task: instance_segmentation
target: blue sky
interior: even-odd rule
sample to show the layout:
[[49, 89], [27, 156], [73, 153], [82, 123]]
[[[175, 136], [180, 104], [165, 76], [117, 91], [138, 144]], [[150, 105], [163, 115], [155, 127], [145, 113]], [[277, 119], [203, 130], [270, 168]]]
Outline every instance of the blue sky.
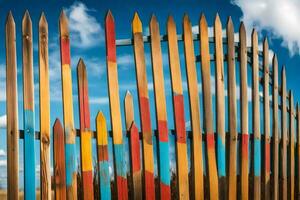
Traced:
[[[288, 88], [294, 91], [295, 103], [300, 99], [300, 92], [297, 87], [300, 80], [298, 76], [300, 70], [298, 66], [300, 62], [299, 52], [300, 40], [300, 29], [297, 23], [300, 19], [299, 9], [300, 3], [290, 0], [283, 2], [279, 0], [254, 0], [250, 2], [245, 0], [226, 1], [177, 1], [173, 2], [165, 1], [130, 1], [126, 2], [122, 1], [58, 1], [54, 3], [50, 1], [43, 2], [39, 1], [0, 1], [0, 39], [0, 117], [1, 132], [3, 138], [0, 142], [0, 172], [6, 172], [5, 106], [5, 37], [4, 30], [7, 13], [11, 10], [14, 16], [17, 34], [16, 38], [18, 71], [19, 125], [20, 129], [23, 129], [22, 74], [21, 29], [21, 22], [25, 9], [29, 10], [33, 24], [35, 95], [36, 129], [39, 130], [38, 115], [39, 117], [38, 98], [38, 32], [37, 32], [39, 17], [42, 11], [45, 13], [49, 27], [49, 48], [51, 107], [51, 125], [56, 118], [62, 118], [61, 88], [58, 19], [63, 8], [69, 18], [71, 45], [71, 60], [73, 80], [73, 90], [75, 127], [79, 129], [79, 122], [77, 94], [76, 65], [81, 56], [87, 67], [89, 87], [92, 129], [95, 129], [94, 119], [98, 111], [102, 110], [107, 119], [108, 126], [110, 130], [109, 108], [107, 94], [104, 30], [104, 17], [109, 8], [115, 17], [117, 39], [131, 38], [131, 22], [134, 12], [138, 12], [143, 24], [144, 36], [149, 34], [148, 26], [151, 15], [155, 14], [160, 24], [161, 35], [166, 33], [166, 22], [168, 15], [173, 15], [177, 28], [178, 33], [182, 33], [182, 19], [185, 12], [189, 15], [193, 27], [193, 31], [197, 32], [197, 25], [201, 13], [205, 14], [209, 26], [212, 27], [215, 15], [218, 11], [224, 28], [228, 16], [232, 17], [237, 33], [240, 21], [244, 20], [249, 37], [253, 26], [258, 30], [260, 44], [265, 36], [269, 36], [269, 47], [278, 54], [279, 66], [286, 65], [287, 73], [287, 82]], [[117, 48], [117, 57], [119, 76], [122, 117], [124, 117], [123, 100], [127, 89], [131, 91], [137, 106], [137, 99], [133, 53], [133, 48], [130, 46]], [[170, 80], [167, 52], [167, 45], [164, 41], [162, 45], [167, 105], [169, 129], [173, 129], [173, 116]], [[145, 48], [151, 111], [155, 109], [152, 78], [150, 46], [146, 43]], [[182, 79], [183, 79], [187, 126], [189, 130], [189, 115], [185, 68], [182, 41], [179, 45], [181, 57]], [[0, 173], [0, 186], [4, 186], [6, 181], [6, 173]], [[197, 63], [199, 87], [201, 93], [200, 65]], [[151, 112], [152, 126], [156, 128], [155, 117], [155, 112]], [[135, 110], [135, 119], [139, 126], [138, 109], [136, 105]], [[195, 54], [199, 55], [199, 43], [195, 41]], [[174, 153], [173, 137], [169, 152]], [[20, 155], [20, 166], [22, 169], [22, 155]], [[214, 86], [214, 78], [212, 78], [212, 89]], [[37, 160], [39, 155], [37, 141]], [[22, 142], [20, 142], [20, 152], [22, 149]]]

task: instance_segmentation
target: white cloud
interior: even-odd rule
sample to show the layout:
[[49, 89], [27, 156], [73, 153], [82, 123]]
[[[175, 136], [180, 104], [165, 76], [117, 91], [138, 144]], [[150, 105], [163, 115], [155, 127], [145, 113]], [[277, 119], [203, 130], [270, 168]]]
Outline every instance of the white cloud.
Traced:
[[243, 20], [246, 27], [251, 30], [253, 26], [259, 31], [264, 30], [270, 32], [271, 38], [278, 38], [282, 39], [282, 46], [288, 48], [291, 55], [298, 54], [300, 53], [300, 28], [298, 24], [300, 17], [300, 1], [298, 0], [256, 0], [249, 1], [245, 0], [232, 0], [231, 3], [235, 5], [239, 6], [243, 13], [241, 20]]
[[77, 46], [75, 47], [86, 48], [96, 46], [101, 44], [101, 43], [104, 39], [104, 33], [103, 29], [100, 24], [94, 16], [90, 15], [93, 10], [90, 9], [86, 7], [86, 5], [81, 2], [75, 2], [70, 8], [66, 9], [66, 12], [69, 19], [69, 23], [70, 31], [71, 31], [70, 36], [72, 40], [72, 45]]
[[3, 128], [5, 129], [7, 125], [7, 121], [6, 117], [7, 119], [6, 115], [2, 115], [1, 117], [0, 115], [0, 129], [4, 129]]
[[90, 97], [89, 102], [91, 104], [98, 104], [105, 105], [109, 103], [109, 101], [108, 97]]
[[4, 149], [0, 149], [0, 157], [6, 156], [6, 153]]
[[7, 163], [6, 159], [4, 160], [0, 160], [0, 167], [6, 167], [7, 165]]

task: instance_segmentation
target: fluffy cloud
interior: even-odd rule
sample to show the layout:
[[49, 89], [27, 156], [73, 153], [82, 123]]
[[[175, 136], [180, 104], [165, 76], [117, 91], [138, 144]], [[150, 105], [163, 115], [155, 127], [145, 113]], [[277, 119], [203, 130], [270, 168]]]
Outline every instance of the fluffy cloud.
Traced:
[[5, 129], [7, 125], [7, 121], [6, 117], [7, 119], [6, 115], [2, 115], [1, 117], [0, 115], [0, 129], [4, 129], [3, 128]]
[[300, 53], [299, 49], [300, 45], [300, 28], [298, 24], [300, 17], [300, 0], [284, 0], [286, 1], [278, 0], [254, 0], [250, 1], [246, 0], [232, 0], [231, 3], [235, 5], [239, 6], [243, 13], [242, 19], [249, 31], [254, 25], [258, 31], [263, 30], [270, 32], [271, 38], [278, 38], [282, 39], [282, 46], [288, 48], [291, 55], [298, 54]]
[[71, 7], [66, 10], [67, 15], [69, 19], [69, 25], [71, 33], [72, 42], [72, 46], [73, 45], [77, 47], [86, 48], [95, 46], [100, 45], [104, 38], [104, 33], [103, 29], [100, 24], [96, 19], [94, 16], [90, 15], [90, 13], [94, 11], [86, 7], [86, 5], [81, 2], [75, 2]]

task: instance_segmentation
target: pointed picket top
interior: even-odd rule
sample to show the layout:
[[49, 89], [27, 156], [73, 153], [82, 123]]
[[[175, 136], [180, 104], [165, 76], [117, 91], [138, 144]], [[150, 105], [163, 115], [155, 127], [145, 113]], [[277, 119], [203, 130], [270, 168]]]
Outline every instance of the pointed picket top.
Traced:
[[[293, 94], [292, 90], [289, 90], [289, 93], [290, 103], [293, 107]], [[293, 113], [293, 110], [291, 110], [289, 111]], [[290, 108], [291, 108], [291, 107], [290, 106]]]
[[199, 25], [200, 23], [200, 31], [201, 29], [202, 28], [206, 28], [207, 30], [207, 22], [206, 18], [204, 14], [201, 14], [200, 20]]
[[86, 71], [86, 67], [84, 62], [82, 58], [80, 58], [78, 62], [77, 67], [79, 72], [84, 71]]
[[63, 36], [68, 36], [69, 34], [68, 21], [67, 17], [62, 9], [59, 19], [59, 23], [60, 35]]
[[102, 111], [98, 111], [96, 118], [96, 123], [97, 139], [97, 144], [100, 145], [107, 145], [107, 138], [108, 140], [107, 132], [106, 119]]
[[222, 33], [222, 25], [218, 12], [215, 17], [214, 25], [215, 33], [216, 31], [217, 30], [221, 30]]
[[39, 23], [39, 27], [47, 27], [48, 25], [47, 20], [45, 16], [44, 12], [42, 12], [40, 18]]
[[258, 40], [258, 38], [257, 31], [253, 28], [251, 35], [252, 41], [252, 43], [255, 42], [259, 41]]
[[286, 83], [286, 69], [284, 65], [282, 68], [282, 90], [285, 89]]
[[[277, 57], [278, 56], [274, 53], [272, 60], [273, 67], [274, 66], [275, 66], [277, 71], [278, 62]], [[274, 69], [272, 70], [274, 71]], [[274, 74], [274, 72], [272, 73]]]
[[190, 20], [188, 14], [185, 13], [183, 19], [183, 24], [186, 25], [190, 25]]
[[128, 132], [130, 129], [131, 124], [134, 120], [134, 110], [133, 99], [131, 94], [130, 91], [127, 90], [124, 100], [125, 116], [126, 124], [126, 128]]
[[105, 18], [106, 23], [109, 22], [114, 22], [114, 18], [112, 14], [111, 10], [108, 10], [108, 11]]
[[227, 22], [227, 31], [231, 30], [229, 31], [232, 32], [230, 31], [235, 32], [233, 31], [234, 29], [233, 22], [231, 16], [229, 16]]
[[99, 123], [101, 123], [101, 125], [105, 125], [105, 127], [101, 126], [103, 130], [104, 128], [106, 131], [106, 120], [104, 115], [102, 111], [98, 111], [96, 118], [96, 122]]
[[29, 10], [26, 10], [22, 20], [22, 29], [23, 35], [26, 35], [26, 38], [29, 37], [33, 36], [32, 35], [32, 23], [29, 12], [27, 11]]
[[246, 36], [246, 31], [245, 26], [243, 20], [240, 24], [239, 30], [240, 34], [242, 34]]
[[171, 27], [176, 25], [174, 19], [172, 15], [169, 15], [167, 21], [167, 29], [169, 29]]
[[9, 11], [8, 16], [7, 14], [6, 24], [6, 28], [10, 27], [14, 27], [15, 25], [14, 17], [13, 16], [12, 11]]
[[153, 26], [158, 24], [156, 16], [153, 14], [152, 14], [150, 22], [150, 26]]
[[55, 133], [59, 133], [63, 132], [63, 128], [61, 123], [59, 119], [57, 117], [56, 119], [53, 126], [54, 132]]
[[268, 49], [268, 40], [266, 36], [263, 41], [263, 47], [264, 49]]
[[132, 29], [133, 33], [142, 33], [142, 23], [139, 17], [137, 12], [135, 12], [132, 22]]

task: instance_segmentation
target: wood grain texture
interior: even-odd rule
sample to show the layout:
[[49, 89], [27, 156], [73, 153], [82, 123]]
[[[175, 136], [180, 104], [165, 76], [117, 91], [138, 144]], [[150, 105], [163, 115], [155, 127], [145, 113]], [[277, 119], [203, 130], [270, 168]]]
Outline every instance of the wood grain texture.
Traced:
[[263, 107], [264, 113], [263, 117], [264, 121], [264, 143], [263, 172], [263, 185], [262, 190], [263, 198], [266, 199], [270, 199], [270, 161], [271, 163], [270, 156], [270, 112], [269, 85], [269, 50], [267, 38], [264, 39], [263, 48], [263, 73], [264, 71], [263, 80], [264, 80], [263, 85], [263, 97], [264, 95], [263, 102]]
[[109, 163], [108, 142], [108, 136], [106, 124], [106, 120], [102, 112], [98, 112], [96, 119], [96, 123], [97, 141], [97, 149], [98, 159], [99, 175], [100, 185], [99, 183], [100, 191], [100, 195], [101, 199], [111, 199], [111, 188], [110, 184]]
[[177, 175], [179, 195], [179, 199], [189, 199], [189, 189], [188, 168], [187, 147], [186, 140], [185, 116], [182, 84], [180, 64], [177, 36], [176, 29], [176, 25], [172, 16], [169, 16], [167, 23], [168, 44], [169, 64], [170, 69], [171, 73], [171, 78], [173, 101], [174, 116], [174, 120], [176, 135], [176, 151]]
[[286, 74], [285, 67], [283, 67], [281, 74], [281, 85], [282, 92], [281, 95], [281, 103], [282, 107], [281, 120], [281, 131], [282, 135], [281, 140], [281, 153], [280, 151], [281, 159], [281, 175], [280, 179], [281, 181], [280, 185], [281, 185], [280, 199], [287, 199], [287, 192], [288, 194], [287, 187], [287, 139], [288, 141], [287, 134], [287, 111], [285, 108], [287, 107], [286, 98], [286, 93], [287, 95], [286, 88]]
[[148, 86], [145, 61], [144, 48], [143, 40], [142, 35], [142, 24], [139, 18], [137, 13], [135, 13], [132, 23], [132, 28], [134, 44], [134, 50], [136, 71], [136, 75], [138, 90], [138, 95], [140, 112], [141, 126], [143, 137], [143, 154], [144, 176], [145, 199], [155, 199], [154, 174], [154, 159], [152, 141], [152, 132], [150, 114], [150, 109], [148, 93]]
[[239, 47], [240, 69], [240, 98], [241, 104], [240, 102], [241, 130], [242, 137], [241, 148], [241, 191], [240, 198], [244, 200], [248, 200], [249, 190], [249, 186], [248, 182], [249, 178], [249, 160], [248, 156], [249, 152], [249, 144], [248, 121], [248, 98], [247, 63], [247, 39], [245, 27], [243, 23], [243, 21], [240, 25], [239, 33], [240, 49]]
[[170, 180], [170, 168], [169, 147], [168, 130], [167, 119], [166, 102], [164, 82], [163, 65], [161, 47], [160, 40], [160, 36], [159, 25], [155, 16], [153, 14], [152, 16], [149, 27], [151, 39], [151, 48], [152, 68], [154, 83], [155, 106], [156, 110], [156, 118], [158, 134], [158, 158], [160, 182], [160, 199], [171, 199]]
[[234, 26], [230, 16], [227, 23], [227, 42], [228, 48], [227, 52], [228, 56], [227, 60], [228, 66], [228, 104], [229, 102], [228, 111], [229, 128], [230, 140], [229, 145], [230, 149], [229, 158], [229, 171], [228, 192], [228, 199], [237, 199], [237, 168], [236, 164], [237, 156], [237, 117], [236, 94], [236, 83], [235, 62], [235, 58], [234, 35]]
[[193, 40], [192, 35], [191, 24], [188, 16], [185, 14], [183, 21], [184, 43], [184, 50], [186, 66], [186, 71], [188, 83], [189, 102], [191, 118], [191, 126], [193, 134], [192, 137], [192, 164], [193, 182], [192, 180], [193, 186], [193, 191], [195, 194], [195, 199], [204, 199], [204, 192], [203, 169], [202, 146], [202, 135], [200, 121], [200, 113], [199, 96], [198, 87], [197, 74], [195, 62], [195, 57]]
[[42, 13], [39, 23], [39, 81], [40, 97], [39, 101], [40, 109], [40, 126], [41, 142], [40, 141], [41, 149], [40, 158], [41, 164], [40, 162], [41, 184], [41, 198], [51, 200], [51, 183], [50, 160], [50, 105], [49, 82], [49, 72], [48, 49], [48, 24], [44, 13]]
[[6, 108], [7, 118], [7, 171], [7, 189], [8, 199], [19, 199], [19, 189], [18, 191], [19, 183], [19, 173], [17, 173], [19, 170], [19, 146], [18, 142], [19, 138], [18, 123], [18, 109], [17, 82], [17, 72], [16, 49], [16, 37], [15, 24], [13, 16], [10, 11], [6, 19], [5, 34], [6, 56], [6, 98], [7, 104]]
[[204, 129], [206, 136], [207, 161], [208, 169], [209, 193], [210, 199], [218, 199], [219, 195], [218, 190], [218, 175], [216, 163], [215, 150], [214, 130], [213, 125], [212, 97], [211, 90], [211, 79], [210, 56], [208, 34], [208, 28], [205, 16], [201, 15], [199, 24], [200, 42], [201, 67], [203, 99], [204, 105]]
[[53, 162], [54, 166], [54, 181], [55, 185], [54, 189], [55, 193], [55, 199], [58, 200], [62, 200], [66, 199], [66, 174], [65, 153], [65, 144], [64, 133], [63, 128], [59, 119], [56, 119], [53, 128], [53, 152], [54, 158]]
[[254, 144], [253, 150], [254, 166], [253, 168], [254, 172], [254, 187], [253, 195], [254, 199], [259, 200], [261, 197], [261, 155], [260, 157], [261, 149], [260, 122], [260, 118], [259, 85], [259, 73], [258, 52], [258, 40], [257, 33], [254, 29], [251, 36], [252, 42], [252, 100], [253, 104], [252, 109], [253, 109], [252, 114], [253, 112], [252, 119], [253, 124]]
[[127, 90], [124, 100], [125, 117], [126, 125], [126, 130], [129, 131], [133, 121], [134, 121], [134, 109], [133, 98], [130, 92], [128, 91]]
[[272, 166], [273, 173], [273, 177], [272, 194], [272, 198], [275, 200], [279, 199], [279, 179], [278, 181], [279, 173], [279, 126], [278, 121], [279, 123], [278, 116], [278, 68], [278, 64], [276, 55], [274, 55], [273, 58], [272, 62], [273, 70], [272, 69], [273, 74], [272, 81], [273, 79], [272, 95], [273, 107], [273, 111], [272, 130], [273, 130], [272, 134], [274, 142], [273, 149], [272, 148], [273, 160], [273, 168]]
[[78, 92], [79, 112], [80, 128], [80, 139], [81, 161], [82, 183], [83, 199], [90, 200], [94, 199], [93, 185], [92, 156], [92, 146], [90, 124], [90, 112], [89, 107], [88, 88], [88, 84], [86, 67], [83, 60], [80, 59], [77, 66], [77, 70]]
[[289, 167], [288, 172], [289, 170], [288, 185], [289, 185], [288, 196], [289, 199], [293, 199], [295, 198], [294, 194], [295, 196], [295, 133], [294, 128], [295, 130], [294, 123], [294, 119], [295, 121], [294, 114], [294, 100], [292, 91], [290, 91], [289, 94], [289, 106], [290, 110], [289, 115], [289, 148], [288, 153], [289, 157], [288, 159], [289, 163]]
[[118, 75], [116, 59], [116, 45], [115, 43], [116, 37], [114, 19], [111, 12], [109, 11], [106, 16], [105, 21], [106, 50], [107, 62], [107, 74], [109, 94], [110, 110], [111, 123], [113, 135], [114, 150], [115, 162], [115, 174], [117, 178], [117, 190], [119, 199], [127, 199], [128, 197], [127, 185], [126, 168], [123, 149], [122, 123], [121, 118], [120, 103], [119, 94]]
[[129, 141], [130, 148], [131, 168], [132, 179], [133, 189], [133, 199], [142, 199], [142, 194], [143, 196], [142, 189], [142, 171], [141, 164], [140, 147], [139, 134], [138, 129], [134, 122], [133, 122], [130, 128], [130, 132]]
[[217, 155], [218, 165], [219, 187], [219, 198], [227, 198], [226, 169], [226, 158], [225, 135], [225, 104], [224, 81], [224, 64], [223, 45], [222, 26], [218, 13], [215, 18], [214, 27], [214, 32], [215, 54], [215, 68], [216, 90], [216, 119], [217, 127], [216, 125], [217, 133]]
[[34, 116], [34, 88], [33, 65], [33, 59], [32, 36], [32, 24], [30, 16], [28, 11], [26, 11], [23, 18], [22, 23], [22, 49], [23, 71], [23, 93], [24, 115], [24, 158], [24, 199], [36, 199], [35, 169], [35, 139], [34, 135], [35, 131]]
[[67, 199], [71, 200], [77, 199], [77, 161], [75, 144], [76, 132], [74, 126], [73, 106], [72, 89], [72, 80], [70, 60], [70, 41], [68, 24], [68, 20], [64, 12], [62, 10], [59, 21], [60, 39], [61, 64], [62, 93], [63, 108], [64, 128], [66, 148], [66, 173], [67, 195]]

